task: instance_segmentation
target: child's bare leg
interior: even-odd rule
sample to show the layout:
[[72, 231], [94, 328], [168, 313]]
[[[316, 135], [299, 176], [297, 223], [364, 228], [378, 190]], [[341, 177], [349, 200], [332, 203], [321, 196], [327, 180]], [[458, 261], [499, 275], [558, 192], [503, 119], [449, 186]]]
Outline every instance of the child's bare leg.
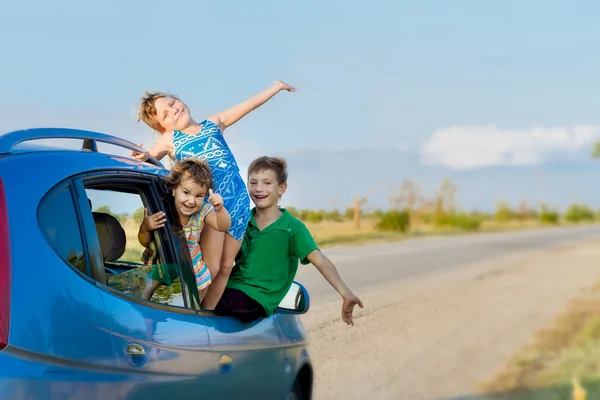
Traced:
[[148, 279], [147, 283], [141, 294], [141, 298], [146, 300], [150, 300], [156, 290], [161, 284], [159, 281]]
[[200, 245], [202, 250], [202, 257], [211, 274], [211, 279], [214, 279], [219, 272], [224, 244], [225, 233], [217, 231], [206, 225], [205, 225], [202, 230], [200, 241]]
[[200, 290], [199, 289], [199, 294], [200, 304], [202, 304], [202, 302], [205, 296], [208, 289], [208, 286], [204, 288]]
[[203, 302], [203, 309], [208, 310], [214, 310], [224, 291], [232, 269], [234, 262], [243, 241], [238, 241], [229, 234], [228, 233], [225, 237], [222, 260], [218, 274], [212, 278], [212, 282], [208, 289], [206, 296]]

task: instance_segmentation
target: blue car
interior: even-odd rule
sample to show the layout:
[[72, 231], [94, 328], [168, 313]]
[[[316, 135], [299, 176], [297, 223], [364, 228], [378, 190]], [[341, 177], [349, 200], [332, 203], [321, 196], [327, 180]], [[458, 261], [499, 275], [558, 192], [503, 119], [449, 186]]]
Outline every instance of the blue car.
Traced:
[[[170, 195], [161, 178], [169, 171], [154, 158], [142, 163], [120, 153], [142, 150], [131, 142], [101, 133], [70, 129], [43, 128], [16, 131], [0, 135], [0, 400], [43, 399], [126, 399], [131, 400], [168, 399], [308, 399], [312, 398], [313, 370], [307, 349], [306, 334], [298, 316], [309, 309], [309, 297], [304, 287], [296, 281], [273, 316], [247, 323], [201, 310], [186, 243], [172, 222], [176, 215], [166, 199]], [[168, 219], [166, 226], [153, 233], [159, 257], [155, 265], [146, 266], [141, 260], [142, 250], [136, 235], [145, 208], [151, 213], [164, 209]], [[159, 273], [173, 267], [180, 276], [156, 291], [150, 300], [143, 300], [140, 295], [153, 267]], [[77, 149], [49, 147], [41, 143], [48, 140], [53, 143], [76, 142]]]

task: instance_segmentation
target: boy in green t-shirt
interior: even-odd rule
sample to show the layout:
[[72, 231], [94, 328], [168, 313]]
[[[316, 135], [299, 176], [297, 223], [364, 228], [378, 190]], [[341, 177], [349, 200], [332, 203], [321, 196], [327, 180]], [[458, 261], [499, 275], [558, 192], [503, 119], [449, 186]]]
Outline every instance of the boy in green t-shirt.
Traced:
[[241, 248], [236, 258], [235, 266], [230, 276], [227, 287], [214, 311], [220, 315], [233, 316], [244, 322], [249, 322], [257, 318], [270, 316], [288, 292], [296, 273], [299, 261], [303, 264], [312, 263], [343, 298], [342, 311], [342, 319], [349, 325], [353, 325], [352, 315], [354, 306], [358, 305], [362, 308], [363, 304], [344, 283], [333, 264], [318, 248], [310, 233], [304, 224], [284, 209], [278, 207], [278, 202], [287, 188], [287, 166], [283, 158], [261, 157], [252, 162], [248, 170], [248, 190], [255, 207], [252, 212]]

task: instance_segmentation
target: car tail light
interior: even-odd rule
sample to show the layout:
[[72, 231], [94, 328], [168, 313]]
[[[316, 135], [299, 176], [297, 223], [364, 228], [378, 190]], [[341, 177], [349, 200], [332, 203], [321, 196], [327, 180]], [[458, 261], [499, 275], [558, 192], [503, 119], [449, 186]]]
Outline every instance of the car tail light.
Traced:
[[8, 343], [9, 326], [10, 316], [10, 275], [11, 267], [8, 216], [4, 184], [0, 178], [0, 350], [4, 349]]

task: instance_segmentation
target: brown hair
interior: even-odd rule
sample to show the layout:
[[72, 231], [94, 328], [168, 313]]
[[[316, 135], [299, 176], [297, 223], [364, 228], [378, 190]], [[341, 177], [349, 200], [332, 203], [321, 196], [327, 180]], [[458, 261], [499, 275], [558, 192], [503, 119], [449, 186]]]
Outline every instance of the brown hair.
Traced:
[[156, 100], [160, 98], [169, 97], [179, 100], [176, 96], [167, 93], [161, 92], [150, 92], [146, 91], [140, 99], [140, 107], [138, 113], [138, 122], [142, 121], [152, 129], [162, 134], [164, 131], [164, 129], [158, 121], [156, 117], [157, 115], [157, 111], [155, 105]]
[[282, 184], [287, 182], [288, 175], [287, 168], [287, 163], [285, 159], [280, 157], [271, 157], [263, 156], [256, 159], [252, 162], [248, 168], [248, 176], [253, 173], [266, 170], [271, 170], [275, 172], [278, 184]]
[[195, 157], [185, 159], [173, 165], [169, 174], [164, 179], [165, 182], [172, 190], [181, 184], [183, 178], [188, 177], [192, 179], [195, 184], [200, 185], [204, 185], [208, 189], [213, 189], [213, 183], [212, 172], [208, 164], [205, 160]]

